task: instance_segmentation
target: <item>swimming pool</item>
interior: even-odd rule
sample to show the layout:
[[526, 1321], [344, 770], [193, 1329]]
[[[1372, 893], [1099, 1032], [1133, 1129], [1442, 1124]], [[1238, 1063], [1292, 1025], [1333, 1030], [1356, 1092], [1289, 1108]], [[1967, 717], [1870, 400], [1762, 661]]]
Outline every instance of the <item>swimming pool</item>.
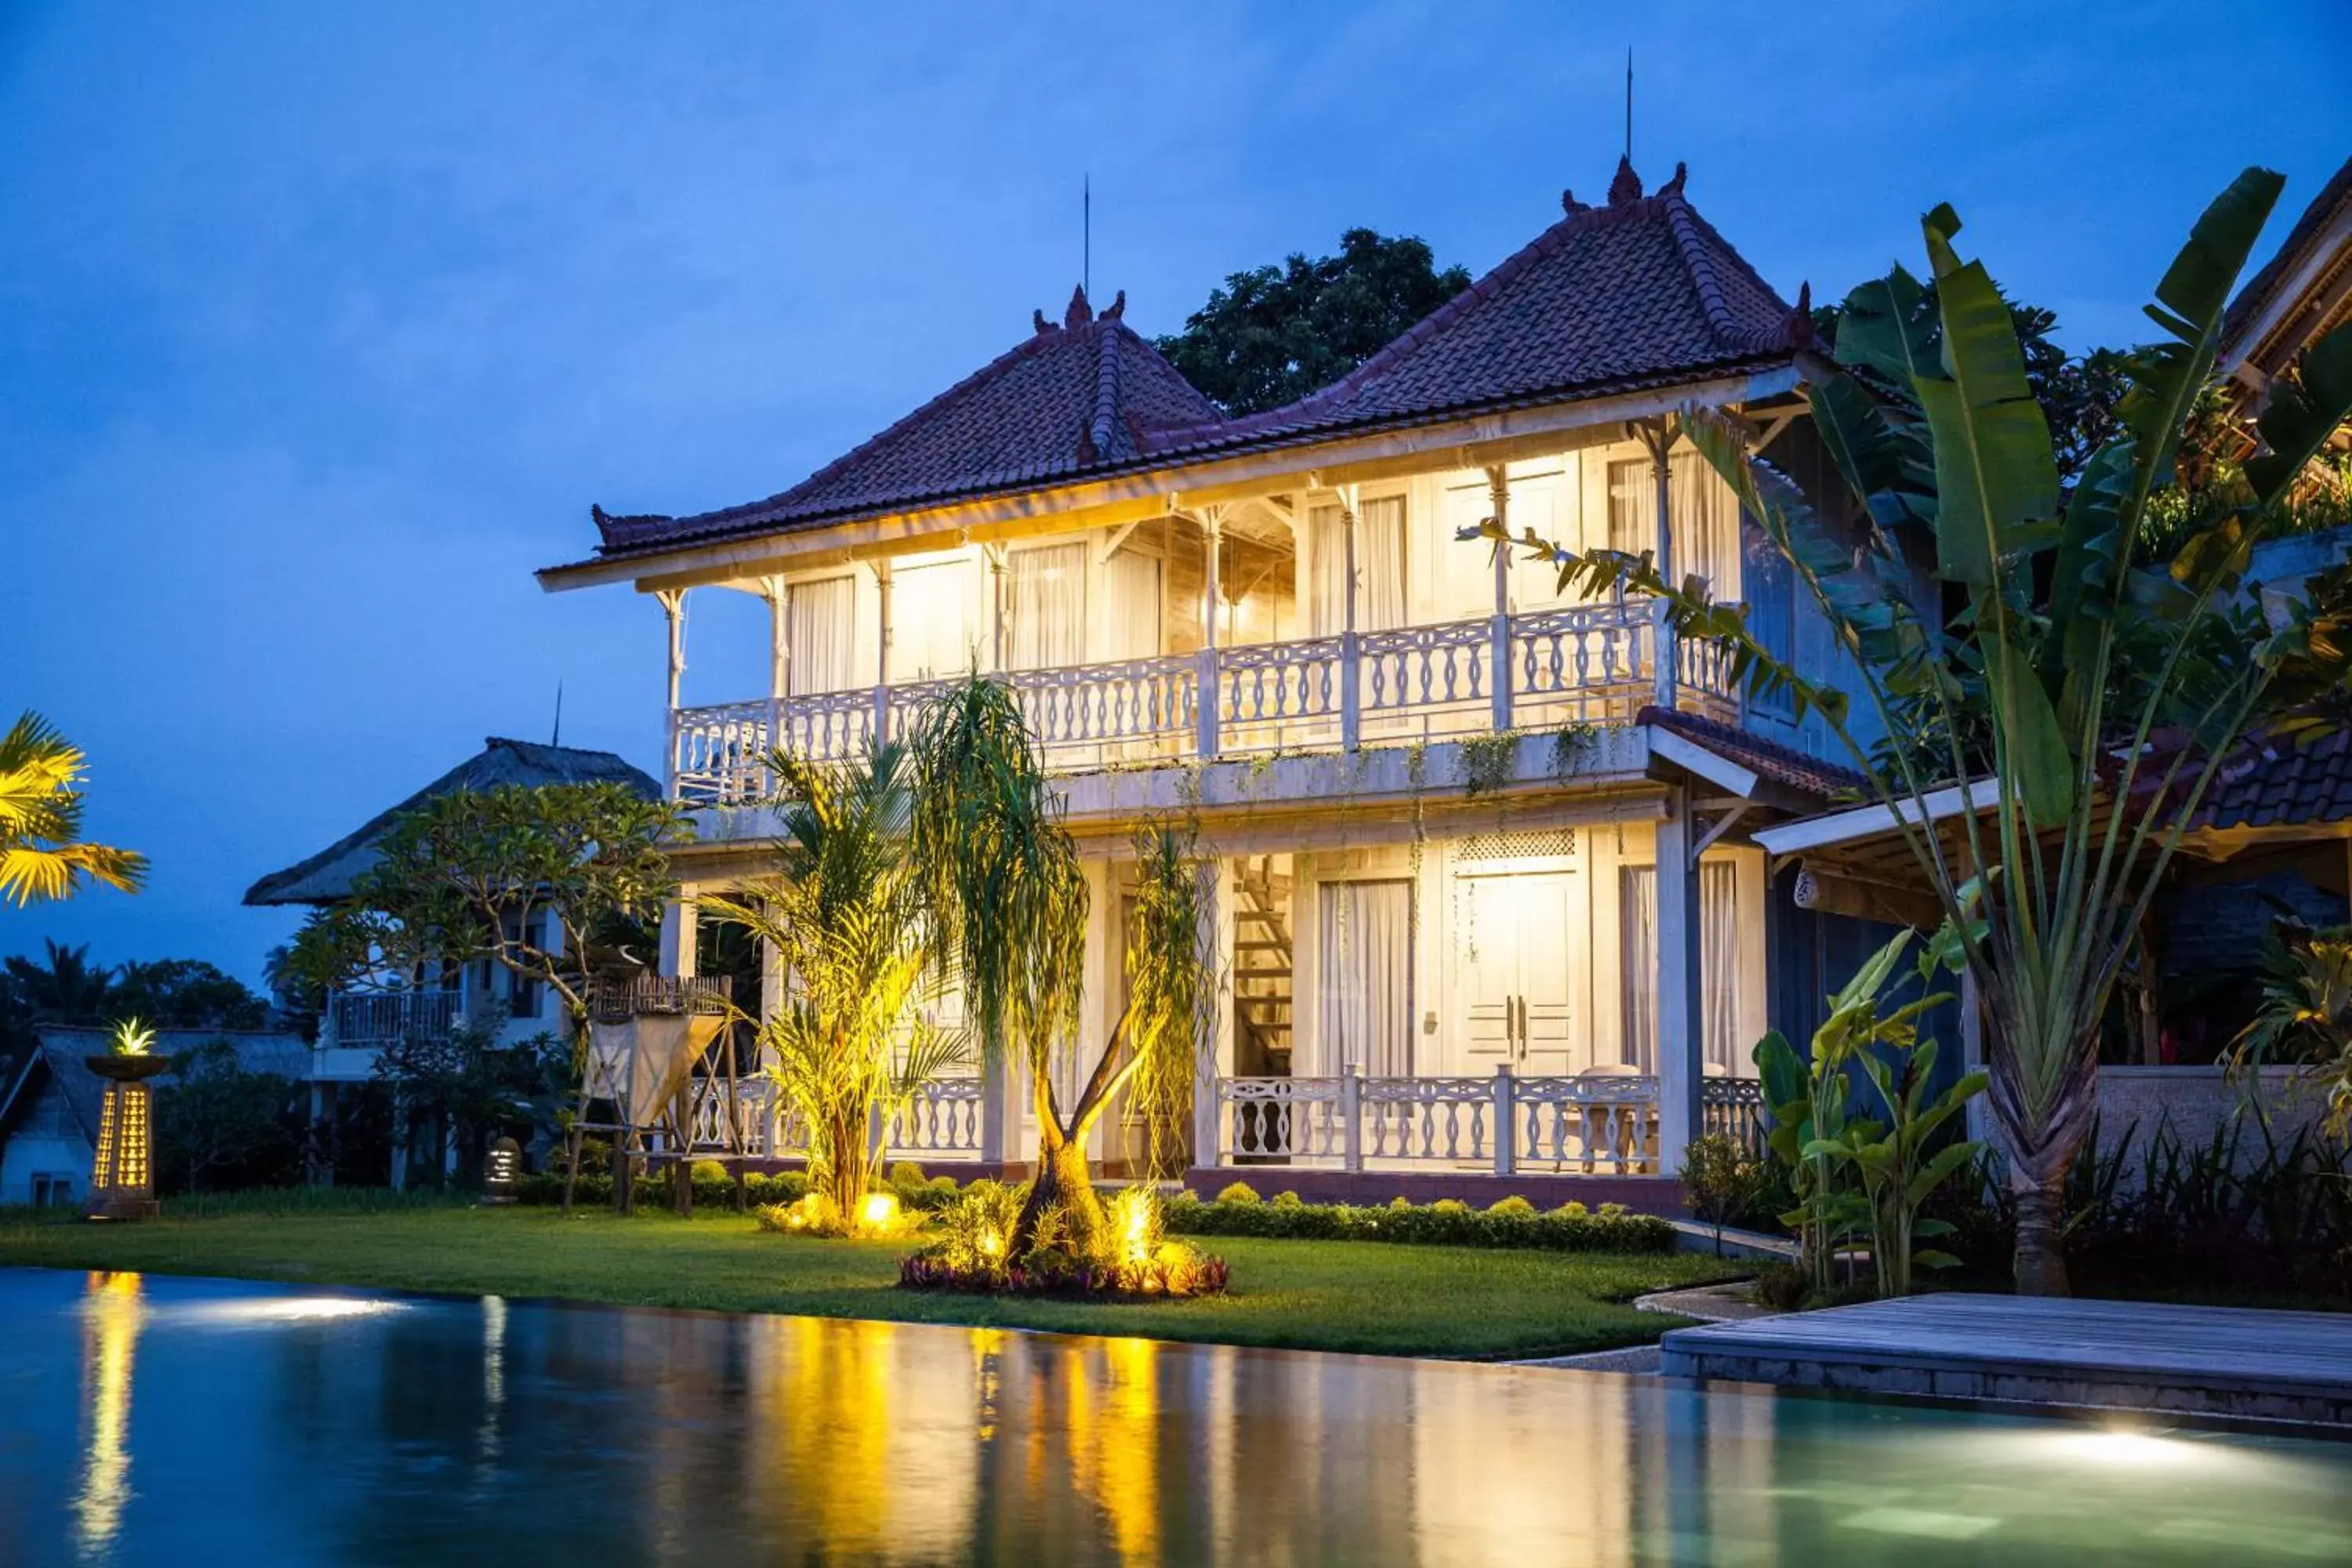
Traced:
[[1244, 1563], [1717, 1564], [2352, 1562], [2352, 1444], [1666, 1385], [1597, 1373], [866, 1322], [327, 1293], [223, 1281], [0, 1268], [0, 1563]]

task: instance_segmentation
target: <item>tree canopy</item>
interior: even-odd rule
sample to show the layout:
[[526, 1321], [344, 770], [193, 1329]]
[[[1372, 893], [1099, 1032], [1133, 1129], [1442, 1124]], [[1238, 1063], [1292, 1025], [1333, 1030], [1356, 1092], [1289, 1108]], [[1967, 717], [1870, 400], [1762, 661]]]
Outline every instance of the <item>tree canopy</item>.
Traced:
[[427, 968], [488, 958], [521, 980], [549, 986], [562, 997], [574, 1022], [585, 1018], [586, 952], [591, 940], [614, 924], [654, 922], [676, 886], [661, 847], [687, 831], [683, 812], [672, 803], [646, 800], [622, 784], [593, 782], [454, 792], [435, 797], [398, 818], [380, 844], [377, 862], [355, 879], [350, 898], [320, 912], [299, 933], [282, 976], [331, 988], [397, 984]]
[[1429, 245], [1415, 237], [1388, 237], [1360, 226], [1342, 233], [1339, 254], [1314, 258], [1295, 252], [1281, 266], [1269, 265], [1231, 274], [1177, 334], [1155, 339], [1155, 346], [1190, 382], [1232, 416], [1280, 406], [1339, 379], [1433, 310], [1467, 288], [1473, 279], [1460, 265], [1438, 269]]

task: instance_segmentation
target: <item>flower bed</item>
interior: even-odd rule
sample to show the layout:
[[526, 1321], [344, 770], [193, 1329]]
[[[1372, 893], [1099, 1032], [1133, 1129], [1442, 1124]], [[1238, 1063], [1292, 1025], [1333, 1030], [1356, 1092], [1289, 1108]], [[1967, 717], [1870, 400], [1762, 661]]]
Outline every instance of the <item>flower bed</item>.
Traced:
[[1137, 1300], [1223, 1293], [1230, 1278], [1224, 1261], [1165, 1237], [1162, 1199], [1146, 1184], [1132, 1184], [1113, 1194], [1093, 1229], [1082, 1229], [1073, 1215], [1053, 1207], [1037, 1216], [1029, 1246], [1016, 1254], [1013, 1244], [1027, 1191], [984, 1179], [974, 1182], [930, 1216], [935, 1241], [900, 1262], [899, 1283], [904, 1288]]
[[978, 1293], [1067, 1296], [1092, 1300], [1135, 1300], [1223, 1293], [1230, 1280], [1225, 1260], [1173, 1243], [1162, 1248], [1160, 1256], [1133, 1264], [1099, 1264], [1051, 1248], [1032, 1253], [1025, 1262], [992, 1268], [983, 1266], [959, 1266], [939, 1250], [927, 1250], [900, 1259], [898, 1282], [903, 1288]]

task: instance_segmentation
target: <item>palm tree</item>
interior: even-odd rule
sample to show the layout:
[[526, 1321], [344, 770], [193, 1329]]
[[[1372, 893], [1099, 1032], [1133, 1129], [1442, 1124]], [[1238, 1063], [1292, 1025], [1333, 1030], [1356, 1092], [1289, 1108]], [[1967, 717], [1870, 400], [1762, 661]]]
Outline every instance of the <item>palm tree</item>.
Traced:
[[5, 970], [16, 994], [34, 1021], [66, 1024], [95, 1024], [105, 1018], [113, 994], [115, 970], [89, 962], [88, 944], [68, 947], [50, 939], [44, 939], [45, 955], [41, 963], [13, 955], [5, 960]]
[[[2031, 394], [2014, 322], [1983, 264], [1957, 255], [1958, 217], [1942, 206], [1923, 220], [1934, 293], [1901, 267], [1848, 297], [1834, 347], [1840, 363], [1807, 392], [1814, 424], [1846, 487], [1867, 509], [1851, 531], [1827, 527], [1795, 485], [1746, 451], [1743, 433], [1708, 410], [1685, 409], [1680, 424], [1794, 567], [1848, 653], [1885, 745], [1864, 744], [1849, 721], [1849, 694], [1784, 663], [1749, 632], [1742, 605], [1712, 604], [1702, 583], [1668, 582], [1648, 555], [1568, 552], [1530, 534], [1513, 542], [1559, 563], [1562, 587], [1629, 588], [1656, 596], [1677, 637], [1717, 641], [1736, 680], [1820, 715], [1866, 776], [1958, 937], [1982, 1005], [1992, 1095], [2018, 1209], [2017, 1279], [2030, 1294], [2065, 1291], [2059, 1212], [2065, 1175], [2094, 1117], [2099, 1021], [2156, 889], [2221, 768], [2259, 717], [2274, 735], [2309, 731], [2323, 698], [2340, 696], [2352, 620], [2352, 566], [2317, 574], [2301, 600], [2265, 605], [2246, 580], [2252, 547], [2279, 526], [2276, 503], [2352, 407], [2352, 327], [2338, 328], [2273, 386], [2259, 427], [2264, 452], [2244, 462], [2245, 497], [2203, 512], [2167, 561], [2139, 568], [2128, 552], [2146, 530], [2151, 499], [2175, 483], [2185, 426], [2211, 374], [2223, 306], [2284, 183], [2273, 172], [2248, 169], [2202, 215], [2147, 310], [2165, 339], [2126, 356], [2116, 435], [2089, 457], [2063, 495], [2047, 419]], [[1921, 610], [1905, 541], [1927, 538], [1951, 616]], [[1941, 825], [1929, 796], [1964, 780], [1970, 793]]]
[[87, 879], [135, 893], [145, 879], [147, 862], [140, 854], [81, 841], [85, 755], [38, 715], [27, 710], [0, 739], [0, 896], [22, 907], [35, 900], [56, 901], [73, 896]]
[[787, 979], [787, 993], [759, 1031], [773, 1079], [807, 1133], [812, 1189], [826, 1197], [838, 1222], [852, 1222], [881, 1164], [881, 1144], [869, 1137], [869, 1118], [894, 1116], [921, 1085], [962, 1053], [962, 1037], [940, 1029], [922, 1016], [919, 1005], [938, 987], [923, 883], [907, 844], [912, 801], [902, 748], [884, 744], [856, 765], [813, 766], [780, 752], [767, 760], [782, 784], [784, 846], [777, 875], [752, 886], [742, 900], [705, 899], [703, 905], [770, 943]]
[[2280, 945], [2267, 964], [2255, 1016], [2232, 1042], [2230, 1057], [2234, 1068], [2257, 1068], [2277, 1060], [2304, 1064], [2304, 1079], [2326, 1098], [2325, 1127], [2338, 1137], [2352, 1124], [2352, 927], [2337, 926], [2303, 932]]
[[1055, 1087], [1054, 1065], [1077, 1034], [1089, 899], [1079, 858], [1013, 691], [1000, 682], [974, 674], [950, 688], [929, 710], [911, 746], [917, 774], [911, 842], [946, 957], [962, 985], [967, 1016], [989, 1061], [1018, 1060], [1027, 1070], [1039, 1136], [1036, 1175], [1013, 1239], [1024, 1247], [1043, 1213], [1059, 1208], [1081, 1241], [1098, 1231], [1103, 1216], [1092, 1187], [1087, 1143], [1100, 1117], [1122, 1090], [1147, 1122], [1165, 1126], [1191, 1100], [1193, 1068], [1213, 990], [1211, 965], [1200, 948], [1202, 885], [1188, 834], [1161, 825], [1139, 835], [1138, 929], [1129, 949], [1129, 1000], [1074, 1103], [1064, 1108]]

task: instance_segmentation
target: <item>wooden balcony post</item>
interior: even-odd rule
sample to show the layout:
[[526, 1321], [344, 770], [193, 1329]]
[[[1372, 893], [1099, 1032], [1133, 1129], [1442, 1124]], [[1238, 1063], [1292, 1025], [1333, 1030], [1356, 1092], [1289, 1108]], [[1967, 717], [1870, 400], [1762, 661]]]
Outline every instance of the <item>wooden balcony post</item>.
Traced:
[[[1677, 582], [1670, 504], [1671, 449], [1678, 433], [1669, 420], [1662, 417], [1636, 427], [1652, 460], [1657, 541], [1657, 564], [1660, 576], [1670, 584]], [[1678, 650], [1667, 605], [1662, 601], [1654, 606], [1654, 703], [1669, 710], [1675, 706], [1678, 682]]]
[[1516, 1173], [1516, 1142], [1515, 1087], [1512, 1068], [1507, 1062], [1496, 1065], [1493, 1091], [1493, 1163], [1495, 1175], [1509, 1178]]
[[680, 697], [685, 663], [684, 635], [685, 589], [660, 589], [654, 592], [666, 615], [667, 628], [667, 706], [666, 716], [666, 795], [671, 801], [679, 798]]
[[878, 647], [876, 686], [874, 695], [873, 737], [876, 746], [887, 744], [890, 737], [890, 720], [888, 682], [892, 637], [892, 585], [891, 564], [887, 559], [875, 563], [878, 597]]
[[1339, 675], [1342, 747], [1351, 753], [1359, 749], [1360, 734], [1360, 640], [1358, 624], [1359, 576], [1357, 540], [1359, 487], [1352, 484], [1340, 487], [1342, 532], [1344, 543], [1344, 603]]
[[770, 613], [771, 633], [770, 707], [766, 740], [769, 750], [782, 750], [784, 745], [783, 710], [790, 688], [790, 662], [788, 591], [782, 575], [770, 575], [761, 578], [761, 596], [766, 600]]
[[[1513, 700], [1511, 667], [1510, 582], [1511, 562], [1507, 544], [1496, 546], [1494, 563], [1494, 605], [1489, 641], [1491, 721], [1494, 732], [1507, 732], [1513, 726]], [[1503, 464], [1487, 467], [1493, 521], [1507, 538], [1509, 525], [1507, 469]]]
[[1203, 638], [1200, 655], [1199, 692], [1196, 742], [1198, 756], [1203, 762], [1213, 761], [1219, 752], [1219, 723], [1222, 702], [1217, 656], [1219, 615], [1222, 598], [1221, 569], [1222, 507], [1210, 505], [1200, 510], [1199, 517], [1204, 534]]
[[1658, 1174], [1678, 1175], [1685, 1148], [1703, 1125], [1704, 1053], [1699, 879], [1697, 862], [1698, 829], [1691, 816], [1692, 795], [1688, 785], [1676, 785], [1668, 798], [1667, 815], [1656, 826], [1654, 850], [1654, 902], [1657, 952], [1655, 1035], [1658, 1105]]
[[1343, 1168], [1351, 1173], [1363, 1170], [1363, 1147], [1361, 1132], [1361, 1079], [1356, 1063], [1343, 1063], [1339, 1102], [1342, 1137]]

